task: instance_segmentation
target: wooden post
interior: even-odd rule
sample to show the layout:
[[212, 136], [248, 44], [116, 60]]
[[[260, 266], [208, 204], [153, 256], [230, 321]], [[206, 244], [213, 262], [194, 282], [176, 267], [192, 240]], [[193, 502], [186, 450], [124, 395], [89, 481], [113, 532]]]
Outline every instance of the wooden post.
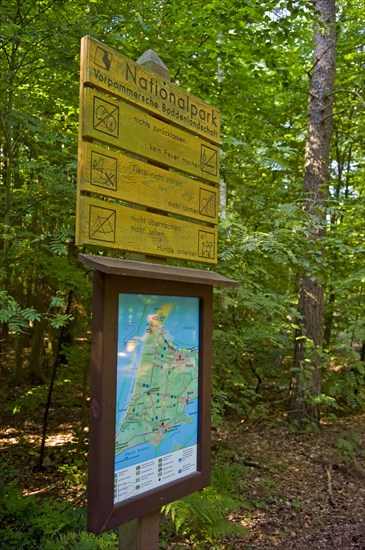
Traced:
[[136, 519], [120, 526], [119, 525], [118, 532], [119, 542], [118, 546], [119, 550], [138, 550], [138, 533], [139, 521], [140, 520]]
[[119, 527], [119, 550], [157, 550], [159, 547], [159, 530], [160, 510], [157, 510], [141, 517]]
[[[159, 546], [159, 535], [160, 509], [120, 526], [118, 530], [119, 540], [119, 550], [158, 550]], [[138, 59], [137, 63], [167, 79], [165, 80], [170, 80], [170, 72], [163, 62], [153, 50], [149, 49]], [[144, 255], [133, 253], [135, 254], [125, 254], [130, 259], [147, 260]], [[149, 256], [148, 261], [154, 261]], [[157, 260], [161, 263], [161, 257]]]

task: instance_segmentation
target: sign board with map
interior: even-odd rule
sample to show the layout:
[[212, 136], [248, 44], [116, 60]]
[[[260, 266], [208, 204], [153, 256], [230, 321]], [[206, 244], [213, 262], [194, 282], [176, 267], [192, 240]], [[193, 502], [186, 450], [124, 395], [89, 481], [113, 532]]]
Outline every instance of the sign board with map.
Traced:
[[[96, 533], [119, 527], [119, 546], [158, 549], [159, 513], [161, 506], [208, 486], [210, 478], [211, 345], [213, 285], [236, 286], [236, 282], [210, 271], [80, 254], [79, 260], [93, 269], [93, 310], [88, 493], [88, 529]], [[220, 116], [215, 108], [170, 82], [168, 69], [151, 49], [137, 63], [87, 35], [81, 42], [79, 154], [76, 217], [76, 244], [110, 248], [141, 255], [216, 264], [217, 259]]]
[[80, 254], [78, 259], [94, 268], [93, 307], [93, 329], [88, 500], [88, 527], [91, 531], [99, 533], [159, 509], [163, 505], [209, 485], [210, 475], [210, 415], [212, 304], [212, 285], [230, 283], [227, 279], [211, 272], [158, 265], [155, 278], [147, 264]]

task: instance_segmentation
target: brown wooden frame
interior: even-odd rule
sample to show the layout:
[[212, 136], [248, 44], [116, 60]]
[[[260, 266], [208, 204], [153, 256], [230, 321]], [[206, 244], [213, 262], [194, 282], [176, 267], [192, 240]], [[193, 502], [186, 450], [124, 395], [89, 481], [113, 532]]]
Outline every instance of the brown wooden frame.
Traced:
[[[212, 287], [209, 274], [204, 281], [204, 276], [197, 282], [191, 282], [188, 277], [181, 276], [179, 281], [173, 280], [175, 267], [170, 274], [168, 266], [163, 266], [161, 275], [156, 279], [156, 274], [161, 266], [150, 265], [150, 278], [146, 269], [142, 275], [129, 264], [129, 270], [117, 269], [109, 270], [108, 259], [96, 258], [80, 255], [80, 260], [94, 267], [93, 306], [92, 355], [90, 420], [88, 500], [88, 529], [96, 533], [100, 533], [118, 526], [125, 522], [147, 514], [174, 500], [201, 489], [209, 484], [210, 476], [210, 418], [211, 382]], [[181, 479], [114, 505], [114, 474], [115, 428], [118, 323], [118, 297], [120, 292], [180, 296], [195, 296], [200, 298], [199, 391], [198, 418], [198, 471]]]

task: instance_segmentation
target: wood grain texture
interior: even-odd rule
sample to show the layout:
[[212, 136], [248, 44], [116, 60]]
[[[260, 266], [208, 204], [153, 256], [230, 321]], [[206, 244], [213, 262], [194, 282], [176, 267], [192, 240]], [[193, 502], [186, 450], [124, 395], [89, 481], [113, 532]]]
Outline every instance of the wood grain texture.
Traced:
[[86, 87], [83, 92], [82, 109], [83, 113], [82, 136], [84, 140], [95, 140], [141, 156], [147, 159], [214, 183], [219, 183], [219, 148], [185, 131], [152, 117], [143, 111], [115, 98]]
[[199, 262], [213, 264], [217, 264], [217, 230], [211, 227], [119, 205], [120, 204], [80, 196], [80, 216], [79, 233], [76, 237], [76, 244], [89, 244], [147, 254], [155, 256], [193, 260]]
[[126, 155], [85, 142], [82, 149], [82, 156], [85, 160], [82, 164], [83, 168], [80, 173], [79, 181], [80, 191], [106, 196], [118, 200], [125, 201], [151, 208], [211, 223], [218, 223], [218, 192], [217, 188], [141, 161]]
[[82, 40], [81, 47], [81, 81], [85, 84], [104, 90], [149, 112], [177, 125], [187, 129], [214, 143], [219, 144], [220, 140], [220, 115], [217, 109], [168, 81], [168, 79], [149, 70], [102, 43], [86, 35]]

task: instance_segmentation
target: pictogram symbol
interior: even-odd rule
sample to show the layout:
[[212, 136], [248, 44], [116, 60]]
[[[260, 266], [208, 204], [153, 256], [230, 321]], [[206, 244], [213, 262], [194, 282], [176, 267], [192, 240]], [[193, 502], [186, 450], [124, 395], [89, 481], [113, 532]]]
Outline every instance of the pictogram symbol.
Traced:
[[94, 61], [96, 65], [101, 67], [104, 68], [109, 71], [111, 66], [113, 55], [102, 48], [98, 46], [96, 50]]
[[111, 209], [90, 205], [89, 218], [89, 239], [114, 243], [115, 242], [116, 222], [116, 211]]
[[218, 154], [217, 150], [202, 143], [201, 148], [201, 160], [200, 160], [202, 172], [208, 173], [212, 175], [218, 175]]
[[117, 159], [112, 157], [95, 151], [91, 151], [90, 174], [90, 179], [91, 185], [92, 185], [117, 191], [117, 178], [118, 166]]
[[204, 215], [208, 217], [215, 218], [216, 216], [216, 199], [217, 195], [216, 192], [207, 190], [203, 188], [200, 188], [199, 202], [199, 206], [200, 214]]
[[119, 133], [119, 108], [118, 106], [96, 96], [95, 95], [93, 105], [93, 125], [94, 129], [106, 134], [118, 137]]
[[198, 251], [199, 257], [213, 259], [215, 258], [215, 233], [209, 232], [210, 231], [199, 230], [199, 249]]

